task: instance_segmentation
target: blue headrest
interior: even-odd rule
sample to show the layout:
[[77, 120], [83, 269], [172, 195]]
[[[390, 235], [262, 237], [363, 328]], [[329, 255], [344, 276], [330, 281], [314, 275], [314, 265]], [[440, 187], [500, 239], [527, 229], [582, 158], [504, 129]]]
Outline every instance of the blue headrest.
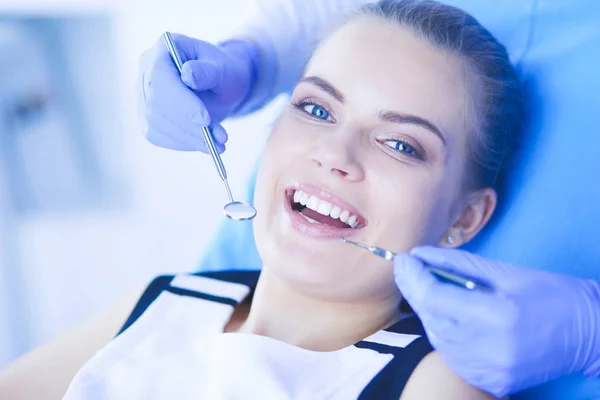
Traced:
[[[600, 80], [600, 2], [589, 0], [585, 1], [555, 0], [551, 2], [528, 0], [483, 1], [479, 0], [454, 0], [446, 2], [472, 14], [506, 46], [513, 62], [519, 68], [528, 102], [528, 119], [522, 142], [499, 186], [501, 204], [489, 227], [467, 248], [484, 256], [525, 266], [600, 280], [600, 250], [596, 242], [600, 237], [600, 135], [598, 131]], [[261, 263], [255, 248], [251, 223], [225, 221], [201, 265], [201, 269], [260, 268]], [[577, 373], [510, 398], [542, 398], [581, 399], [600, 398], [600, 379], [585, 379]], [[246, 199], [252, 199], [254, 182], [252, 178]]]

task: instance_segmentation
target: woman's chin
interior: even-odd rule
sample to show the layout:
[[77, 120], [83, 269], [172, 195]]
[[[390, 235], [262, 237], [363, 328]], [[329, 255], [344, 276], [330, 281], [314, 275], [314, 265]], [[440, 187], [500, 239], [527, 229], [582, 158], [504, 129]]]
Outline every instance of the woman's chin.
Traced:
[[344, 275], [348, 268], [354, 263], [346, 257], [342, 247], [343, 243], [333, 243], [329, 242], [313, 243], [302, 241], [289, 237], [281, 237], [273, 243], [264, 251], [265, 255], [263, 259], [265, 266], [284, 272], [287, 275], [292, 275], [307, 281], [321, 282], [338, 278]]

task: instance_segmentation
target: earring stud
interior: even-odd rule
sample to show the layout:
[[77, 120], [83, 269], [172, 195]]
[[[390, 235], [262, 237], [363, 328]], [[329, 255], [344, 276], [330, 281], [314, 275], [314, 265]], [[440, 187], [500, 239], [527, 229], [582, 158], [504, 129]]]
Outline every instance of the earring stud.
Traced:
[[452, 236], [448, 236], [446, 239], [447, 244], [454, 244], [455, 241], [453, 237]]

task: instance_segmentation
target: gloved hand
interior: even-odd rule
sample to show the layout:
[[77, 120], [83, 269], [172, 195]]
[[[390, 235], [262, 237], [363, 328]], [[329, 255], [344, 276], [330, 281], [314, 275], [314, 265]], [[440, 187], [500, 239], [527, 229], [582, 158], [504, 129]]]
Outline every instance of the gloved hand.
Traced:
[[[589, 376], [600, 376], [600, 282], [593, 281], [524, 268], [485, 259], [465, 251], [430, 247], [419, 247], [406, 254], [399, 254], [394, 261], [395, 278], [400, 291], [422, 321], [431, 343], [451, 368], [470, 384], [499, 397], [531, 387], [572, 372], [583, 372]], [[500, 291], [501, 295], [473, 292], [440, 282], [423, 268], [423, 262], [432, 265], [480, 278], [490, 283]]]
[[138, 84], [140, 120], [144, 136], [153, 144], [163, 147], [178, 150], [197, 150], [208, 152], [200, 128], [202, 126], [211, 126], [216, 144], [220, 152], [224, 151], [227, 135], [219, 123], [240, 107], [249, 94], [257, 78], [257, 65], [258, 53], [250, 42], [235, 40], [225, 42], [218, 46], [178, 34], [172, 34], [173, 39], [182, 59], [183, 64], [181, 76], [170, 57], [162, 37], [158, 41], [152, 48], [143, 54], [141, 59]]

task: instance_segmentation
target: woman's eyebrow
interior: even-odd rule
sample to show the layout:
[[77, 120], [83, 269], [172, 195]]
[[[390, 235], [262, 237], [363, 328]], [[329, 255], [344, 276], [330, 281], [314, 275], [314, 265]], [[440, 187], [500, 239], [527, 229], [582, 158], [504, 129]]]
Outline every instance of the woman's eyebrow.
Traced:
[[[397, 112], [385, 110], [378, 113], [379, 117], [382, 121], [403, 124], [408, 124], [420, 126], [428, 130], [433, 133], [446, 145], [446, 142], [445, 138], [441, 132], [433, 123], [426, 119], [412, 114], [402, 114]], [[317, 76], [308, 76], [300, 78], [299, 83], [309, 83], [318, 87], [333, 97], [341, 103], [344, 104], [345, 98], [343, 94], [334, 86], [326, 80]]]
[[401, 124], [408, 124], [420, 126], [435, 134], [442, 142], [446, 146], [446, 142], [445, 138], [439, 129], [432, 123], [428, 120], [424, 118], [415, 115], [409, 114], [402, 114], [397, 112], [391, 111], [385, 111], [378, 112], [379, 118], [383, 121]]
[[309, 76], [307, 77], [302, 77], [299, 81], [299, 83], [303, 82], [312, 84], [317, 86], [343, 104], [345, 102], [345, 98], [343, 94], [336, 88], [330, 83], [324, 79], [317, 76]]

